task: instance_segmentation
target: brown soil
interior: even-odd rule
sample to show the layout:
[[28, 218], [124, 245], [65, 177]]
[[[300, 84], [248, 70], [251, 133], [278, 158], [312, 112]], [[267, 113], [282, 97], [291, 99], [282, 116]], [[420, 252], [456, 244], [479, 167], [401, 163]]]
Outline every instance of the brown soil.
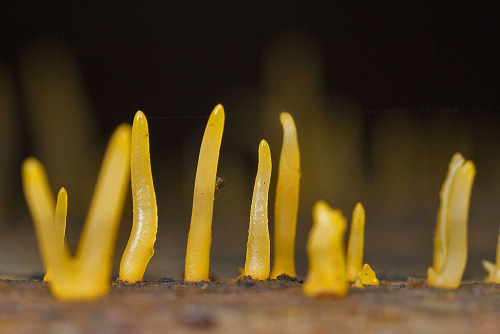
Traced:
[[0, 281], [0, 333], [168, 333], [191, 332], [222, 333], [349, 333], [497, 333], [500, 329], [500, 285], [477, 283], [464, 283], [458, 291], [448, 291], [427, 287], [423, 281], [413, 279], [403, 282], [385, 282], [379, 287], [367, 287], [363, 290], [353, 288], [347, 297], [342, 299], [315, 299], [304, 296], [301, 289], [301, 281], [282, 277], [278, 280], [261, 282], [243, 278], [232, 283], [211, 282], [185, 283], [171, 279], [163, 279], [159, 282], [145, 282], [132, 285], [113, 283], [110, 295], [93, 302], [59, 302], [51, 296], [45, 283], [38, 281]]

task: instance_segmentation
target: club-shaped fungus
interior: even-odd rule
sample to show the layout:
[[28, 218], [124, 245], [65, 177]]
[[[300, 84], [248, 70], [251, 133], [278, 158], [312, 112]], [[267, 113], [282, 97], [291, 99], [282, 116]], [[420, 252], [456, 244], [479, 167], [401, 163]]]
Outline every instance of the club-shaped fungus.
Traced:
[[313, 226], [309, 234], [307, 245], [307, 249], [309, 261], [309, 267], [307, 279], [303, 286], [304, 293], [309, 296], [327, 296], [340, 297], [344, 296], [348, 293], [349, 287], [346, 273], [344, 240], [346, 228], [346, 220], [341, 211], [332, 209], [325, 201], [318, 201], [313, 208]]
[[34, 223], [42, 259], [45, 267], [51, 269], [51, 278], [49, 282], [49, 288], [55, 297], [62, 300], [86, 300], [98, 298], [109, 291], [115, 241], [126, 193], [130, 170], [130, 142], [131, 130], [129, 125], [125, 124], [120, 126], [114, 131], [107, 148], [79, 245], [75, 257], [71, 256], [61, 237], [61, 229], [66, 223], [67, 201], [67, 194], [64, 188], [59, 191], [57, 203], [54, 208], [52, 196], [48, 188], [44, 168], [36, 158], [29, 158], [24, 161], [22, 168], [22, 176], [24, 192]]
[[483, 260], [482, 263], [484, 267], [488, 272], [488, 277], [484, 280], [487, 282], [493, 283], [500, 284], [500, 233], [499, 236], [497, 245], [496, 260], [496, 264], [486, 260]]
[[258, 169], [255, 181], [251, 207], [247, 247], [245, 267], [242, 276], [251, 276], [252, 279], [264, 280], [269, 278], [270, 266], [270, 242], [268, 226], [268, 196], [272, 165], [270, 149], [266, 141], [262, 140], [259, 146], [259, 154]]
[[434, 245], [433, 266], [428, 269], [428, 274], [427, 283], [431, 286], [448, 289], [457, 289], [460, 284], [463, 273], [465, 269], [467, 258], [467, 225], [470, 196], [475, 174], [475, 166], [471, 161], [467, 161], [457, 152], [451, 160], [447, 174], [440, 193], [440, 203], [434, 240]]
[[219, 154], [225, 119], [223, 106], [219, 104], [213, 110], [208, 121], [202, 141], [199, 156], [194, 189], [192, 213], [187, 245], [185, 265], [185, 281], [192, 282], [203, 280], [209, 280], [209, 268], [212, 224], [214, 194], [215, 190], [215, 183]]
[[376, 277], [375, 273], [368, 264], [363, 264], [364, 237], [365, 215], [364, 209], [361, 203], [358, 203], [355, 207], [353, 213], [347, 251], [346, 262], [347, 273], [349, 282], [354, 283], [358, 288], [360, 284], [371, 285], [379, 285], [379, 281]]
[[362, 268], [363, 261], [364, 239], [365, 212], [361, 203], [357, 203], [353, 212], [350, 232], [347, 250], [347, 259], [346, 257], [348, 281], [355, 282], [358, 275]]
[[131, 234], [125, 250], [122, 257], [120, 265], [119, 280], [131, 283], [143, 280], [143, 276], [150, 259], [154, 253], [154, 245], [156, 238], [158, 222], [156, 199], [151, 170], [149, 147], [149, 136], [147, 120], [144, 114], [140, 110], [135, 115], [132, 128], [131, 149], [131, 158], [130, 162], [131, 172], [131, 183], [133, 202], [133, 224]]
[[296, 276], [294, 255], [297, 217], [299, 199], [300, 159], [296, 127], [292, 117], [289, 113], [283, 112], [280, 115], [280, 119], [283, 129], [283, 141], [280, 159], [276, 192], [275, 206], [274, 235], [274, 260], [271, 278], [275, 278], [279, 275], [284, 273], [290, 276]]

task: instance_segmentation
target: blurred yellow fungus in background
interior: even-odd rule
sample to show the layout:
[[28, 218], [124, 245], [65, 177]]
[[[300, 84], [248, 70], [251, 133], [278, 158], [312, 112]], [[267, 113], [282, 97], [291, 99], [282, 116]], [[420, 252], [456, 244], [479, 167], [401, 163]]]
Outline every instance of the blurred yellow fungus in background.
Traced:
[[132, 128], [131, 149], [131, 182], [133, 202], [133, 225], [130, 237], [120, 263], [120, 271], [118, 280], [134, 283], [143, 280], [143, 276], [150, 259], [154, 253], [154, 245], [156, 238], [158, 223], [157, 207], [156, 198], [151, 170], [149, 143], [149, 134], [147, 121], [145, 115], [139, 110], [135, 115]]
[[370, 285], [377, 286], [379, 285], [379, 281], [377, 278], [375, 273], [369, 264], [364, 264], [360, 272], [358, 273], [356, 281], [359, 278], [362, 284], [365, 285]]
[[307, 249], [309, 261], [309, 267], [307, 279], [303, 286], [304, 293], [309, 296], [329, 296], [340, 297], [344, 296], [348, 293], [349, 287], [346, 273], [344, 240], [346, 228], [346, 219], [340, 210], [334, 210], [325, 201], [318, 201], [313, 208], [313, 226], [310, 232], [307, 244]]
[[102, 165], [80, 242], [75, 257], [71, 257], [67, 248], [63, 244], [61, 252], [60, 230], [65, 225], [67, 205], [67, 193], [63, 187], [59, 193], [57, 203], [55, 207], [51, 201], [52, 195], [48, 193], [45, 173], [43, 167], [38, 160], [31, 158], [26, 159], [22, 167], [22, 177], [25, 196], [32, 215], [39, 244], [40, 251], [45, 268], [51, 268], [51, 279], [49, 283], [49, 288], [55, 297], [62, 300], [89, 300], [97, 298], [109, 292], [112, 267], [112, 262], [116, 236], [127, 191], [127, 185], [130, 173], [130, 142], [131, 130], [129, 125], [123, 124], [114, 131], [107, 148]]
[[488, 277], [484, 280], [487, 282], [493, 283], [500, 284], [500, 233], [499, 236], [497, 245], [496, 260], [496, 264], [486, 260], [483, 260], [482, 263], [484, 267], [488, 272]]
[[362, 268], [363, 261], [364, 239], [365, 211], [361, 203], [357, 203], [353, 212], [350, 232], [347, 250], [347, 259], [346, 257], [348, 281], [355, 282], [358, 275]]
[[255, 181], [251, 207], [245, 267], [242, 276], [251, 276], [252, 279], [264, 280], [269, 278], [270, 266], [270, 241], [268, 225], [268, 196], [272, 165], [270, 149], [268, 144], [265, 140], [261, 140], [259, 147], [259, 156], [258, 169]]
[[275, 278], [279, 275], [284, 273], [290, 276], [296, 276], [295, 265], [295, 242], [297, 218], [299, 198], [300, 164], [300, 159], [296, 127], [292, 117], [289, 113], [283, 112], [280, 115], [280, 120], [283, 127], [283, 141], [280, 159], [276, 192], [275, 206], [274, 237], [274, 260], [271, 278]]
[[475, 166], [471, 161], [467, 161], [457, 152], [450, 161], [448, 172], [440, 193], [441, 200], [438, 215], [436, 229], [434, 239], [434, 251], [433, 266], [428, 269], [428, 276], [427, 281], [428, 285], [441, 288], [452, 289], [457, 289], [460, 285], [462, 276], [467, 262], [467, 226], [470, 196], [475, 174]]
[[207, 123], [200, 150], [196, 174], [193, 201], [192, 213], [186, 253], [185, 271], [184, 280], [190, 282], [194, 282], [202, 280], [209, 280], [209, 269], [212, 226], [213, 206], [215, 187], [215, 182], [221, 142], [224, 126], [225, 116], [223, 107], [219, 104], [213, 110]]

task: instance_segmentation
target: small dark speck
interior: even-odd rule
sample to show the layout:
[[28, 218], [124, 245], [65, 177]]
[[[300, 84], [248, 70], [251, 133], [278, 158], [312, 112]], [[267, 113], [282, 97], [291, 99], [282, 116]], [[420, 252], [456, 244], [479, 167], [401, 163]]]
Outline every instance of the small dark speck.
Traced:
[[167, 278], [160, 278], [159, 282], [166, 283], [174, 283], [175, 281], [175, 279], [166, 277]]

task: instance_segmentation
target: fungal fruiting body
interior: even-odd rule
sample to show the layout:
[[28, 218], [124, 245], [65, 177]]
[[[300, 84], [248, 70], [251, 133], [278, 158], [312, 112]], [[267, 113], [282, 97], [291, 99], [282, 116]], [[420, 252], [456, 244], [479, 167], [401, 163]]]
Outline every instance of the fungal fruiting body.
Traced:
[[486, 260], [483, 260], [482, 263], [484, 267], [488, 272], [488, 277], [484, 280], [487, 282], [493, 283], [500, 284], [500, 233], [499, 236], [497, 245], [496, 260], [496, 264]]
[[131, 234], [121, 260], [119, 276], [118, 280], [134, 283], [143, 280], [143, 276], [150, 259], [154, 253], [154, 245], [156, 238], [158, 223], [156, 197], [152, 178], [149, 147], [149, 136], [147, 120], [144, 114], [139, 110], [135, 116], [132, 128], [131, 149], [131, 157], [130, 161], [131, 171], [131, 182], [133, 201], [133, 224]]
[[45, 268], [51, 268], [51, 279], [49, 283], [49, 288], [55, 297], [62, 300], [85, 300], [94, 299], [107, 293], [109, 289], [115, 240], [125, 198], [130, 170], [130, 126], [124, 123], [114, 131], [106, 151], [82, 235], [75, 257], [71, 256], [60, 236], [61, 227], [66, 225], [67, 201], [67, 194], [64, 188], [60, 190], [55, 208], [50, 199], [52, 195], [48, 193], [44, 185], [45, 172], [40, 162], [34, 158], [26, 159], [22, 167], [22, 174], [24, 193], [33, 218], [42, 258]]
[[195, 181], [192, 212], [191, 221], [187, 244], [184, 281], [193, 282], [209, 279], [209, 268], [211, 237], [213, 206], [215, 187], [215, 182], [220, 148], [224, 126], [225, 117], [223, 107], [219, 104], [213, 110], [208, 121], [203, 138], [200, 150]]
[[437, 223], [434, 239], [434, 247], [433, 266], [428, 269], [428, 276], [427, 281], [428, 285], [441, 288], [452, 289], [457, 289], [460, 284], [463, 273], [465, 269], [467, 258], [467, 225], [470, 196], [475, 174], [475, 166], [471, 161], [467, 161], [457, 152], [450, 161], [448, 172], [440, 193], [441, 200], [438, 214]]
[[275, 207], [274, 252], [274, 260], [271, 278], [275, 278], [279, 275], [284, 273], [290, 276], [296, 276], [294, 254], [297, 217], [299, 199], [300, 159], [296, 127], [292, 117], [289, 113], [283, 112], [280, 115], [280, 119], [283, 129], [283, 141], [280, 159], [276, 192]]
[[364, 264], [362, 268], [358, 274], [357, 277], [356, 281], [359, 279], [363, 285], [370, 285], [377, 286], [379, 285], [379, 281], [376, 276], [375, 272], [373, 270], [369, 265], [370, 264]]
[[325, 201], [318, 201], [313, 208], [313, 226], [310, 232], [307, 244], [307, 249], [309, 261], [309, 267], [307, 279], [303, 286], [304, 293], [309, 296], [328, 296], [341, 297], [346, 295], [349, 289], [346, 271], [344, 239], [346, 228], [346, 220], [341, 211], [332, 209]]
[[259, 146], [259, 158], [257, 175], [255, 181], [251, 207], [249, 228], [245, 266], [244, 271], [242, 276], [251, 276], [252, 279], [264, 280], [269, 278], [270, 266], [270, 242], [268, 226], [268, 195], [272, 166], [270, 149], [266, 141], [262, 140]]
[[361, 203], [357, 203], [353, 212], [350, 232], [347, 251], [347, 259], [346, 257], [348, 281], [355, 282], [358, 275], [362, 268], [363, 261], [364, 239], [365, 213], [364, 209]]

